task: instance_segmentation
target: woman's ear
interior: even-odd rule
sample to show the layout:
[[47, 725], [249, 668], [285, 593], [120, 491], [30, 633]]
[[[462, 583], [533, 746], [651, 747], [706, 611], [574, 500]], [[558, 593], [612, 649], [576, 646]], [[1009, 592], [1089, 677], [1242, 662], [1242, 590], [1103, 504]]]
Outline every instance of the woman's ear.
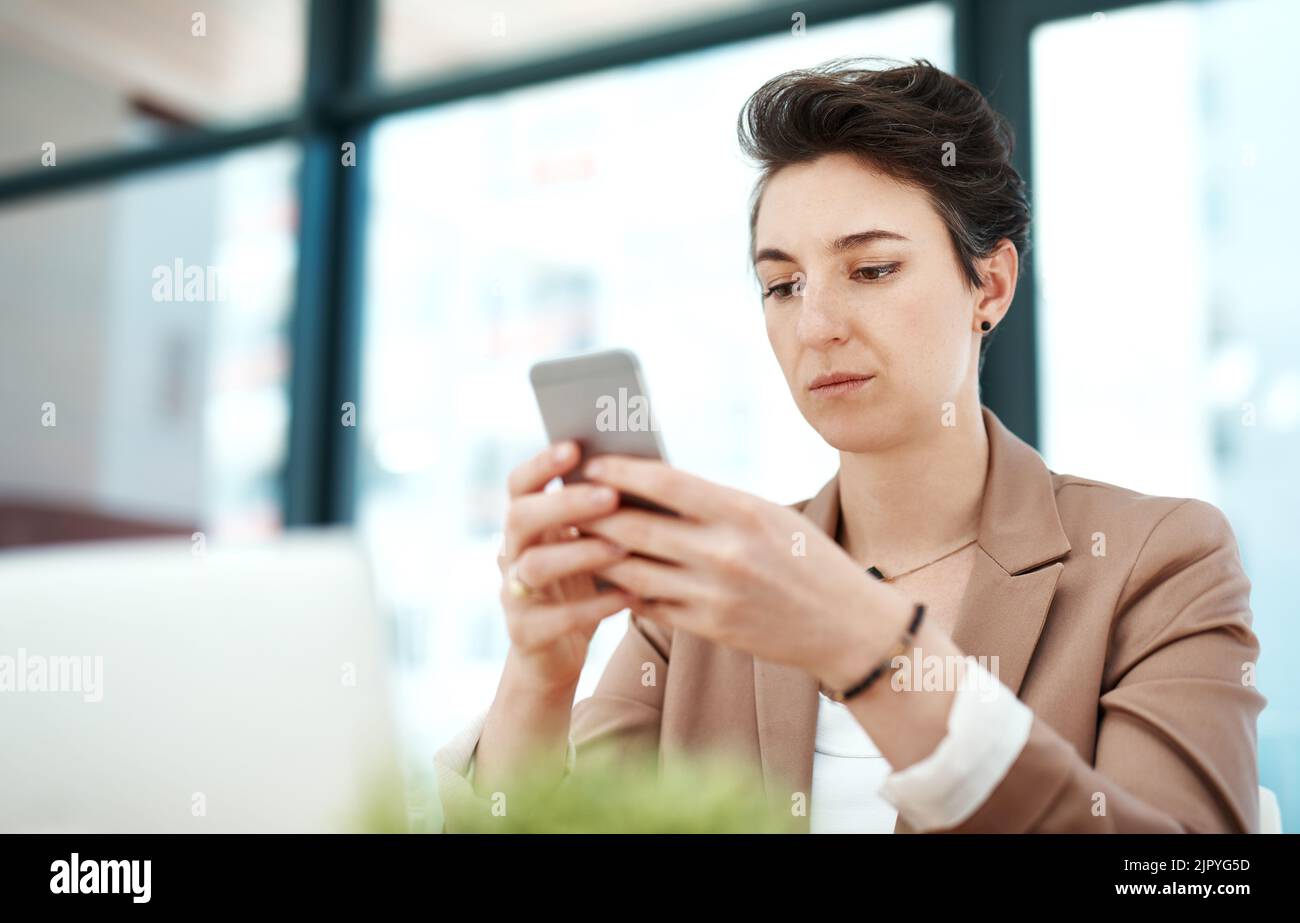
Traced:
[[978, 290], [974, 322], [976, 328], [981, 328], [981, 324], [987, 321], [991, 328], [997, 326], [1010, 308], [1018, 280], [1019, 258], [1014, 244], [1008, 238], [1002, 238], [989, 255], [976, 261], [976, 268], [985, 284]]

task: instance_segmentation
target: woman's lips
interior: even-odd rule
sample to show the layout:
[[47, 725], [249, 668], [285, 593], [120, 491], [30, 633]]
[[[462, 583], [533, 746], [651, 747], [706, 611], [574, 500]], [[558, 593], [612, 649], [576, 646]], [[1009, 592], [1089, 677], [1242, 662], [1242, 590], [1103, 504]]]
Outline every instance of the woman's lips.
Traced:
[[876, 376], [837, 376], [821, 384], [816, 383], [821, 380], [815, 380], [810, 392], [819, 396], [832, 396], [851, 393], [864, 389]]

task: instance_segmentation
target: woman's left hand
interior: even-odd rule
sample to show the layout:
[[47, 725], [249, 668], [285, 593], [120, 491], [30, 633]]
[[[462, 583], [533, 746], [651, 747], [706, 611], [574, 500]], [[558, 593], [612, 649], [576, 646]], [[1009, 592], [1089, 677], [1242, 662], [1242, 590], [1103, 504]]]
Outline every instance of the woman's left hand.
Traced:
[[644, 601], [632, 608], [640, 615], [770, 661], [798, 666], [837, 689], [857, 681], [897, 640], [911, 616], [912, 602], [897, 589], [873, 579], [828, 535], [797, 511], [688, 474], [659, 461], [608, 454], [592, 460], [583, 468], [585, 476], [679, 513], [678, 518], [625, 505], [610, 515], [585, 523], [581, 529], [617, 543], [634, 554], [596, 572]]

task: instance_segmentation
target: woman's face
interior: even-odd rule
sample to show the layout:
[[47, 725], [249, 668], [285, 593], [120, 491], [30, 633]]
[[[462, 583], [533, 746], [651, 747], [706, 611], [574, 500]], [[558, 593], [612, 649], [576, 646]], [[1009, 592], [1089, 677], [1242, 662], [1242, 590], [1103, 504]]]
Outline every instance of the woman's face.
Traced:
[[[1016, 252], [1009, 240], [979, 266], [993, 276], [983, 290], [967, 290], [947, 228], [923, 191], [876, 172], [848, 155], [834, 154], [809, 163], [784, 168], [770, 179], [761, 200], [755, 231], [755, 257], [769, 339], [801, 413], [830, 445], [847, 452], [876, 451], [908, 440], [927, 427], [939, 427], [948, 401], [959, 409], [976, 407], [979, 324], [984, 319], [996, 325], [1009, 306], [1015, 283]], [[834, 373], [871, 376], [870, 380], [818, 388], [818, 379]]]

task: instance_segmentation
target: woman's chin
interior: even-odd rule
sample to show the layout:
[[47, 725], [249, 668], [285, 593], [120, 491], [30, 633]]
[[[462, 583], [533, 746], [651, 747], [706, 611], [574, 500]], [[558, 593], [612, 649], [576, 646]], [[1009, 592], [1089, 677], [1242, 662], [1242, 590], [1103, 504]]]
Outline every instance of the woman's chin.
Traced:
[[895, 427], [878, 425], [879, 414], [860, 414], [852, 415], [836, 413], [808, 420], [825, 442], [840, 452], [857, 453], [877, 452], [895, 442], [897, 438]]

